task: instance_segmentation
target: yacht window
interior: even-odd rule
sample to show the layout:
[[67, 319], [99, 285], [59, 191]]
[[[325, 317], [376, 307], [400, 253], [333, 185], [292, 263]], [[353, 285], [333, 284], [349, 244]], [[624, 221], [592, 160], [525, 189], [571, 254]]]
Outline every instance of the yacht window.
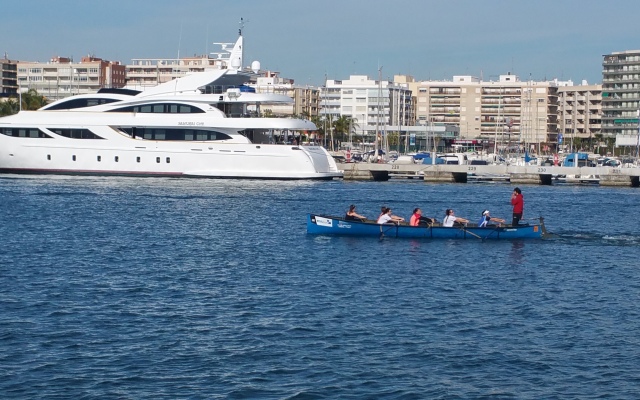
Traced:
[[166, 163], [170, 163], [170, 157], [167, 157], [166, 159]]
[[47, 156], [47, 160], [51, 160], [51, 156], [49, 153]]
[[160, 157], [156, 157], [156, 162], [159, 163], [161, 162], [161, 158]]
[[43, 109], [50, 110], [64, 110], [80, 108], [88, 107], [102, 104], [106, 104], [114, 102], [119, 101], [118, 99], [106, 98], [83, 98], [79, 99], [71, 99], [45, 108]]
[[136, 136], [149, 140], [187, 141], [208, 141], [227, 140], [232, 138], [228, 135], [214, 130], [182, 128], [147, 128], [119, 127], [118, 129], [122, 132], [132, 137], [135, 129]]
[[75, 161], [76, 161], [76, 155], [72, 155], [72, 160]]
[[119, 162], [119, 157], [117, 156], [114, 157], [115, 162]]
[[104, 139], [87, 129], [67, 129], [51, 128], [47, 128], [51, 131], [58, 135], [69, 138], [74, 139]]
[[156, 103], [158, 104], [135, 106], [129, 106], [117, 108], [118, 109], [109, 110], [109, 112], [125, 112], [148, 113], [205, 113], [205, 111], [197, 107], [189, 105], [173, 103]]
[[40, 130], [36, 128], [1, 128], [0, 133], [1, 133], [7, 136], [29, 138], [52, 138]]
[[139, 157], [137, 157], [136, 160], [139, 164], [141, 160], [141, 158]]
[[100, 162], [101, 162], [101, 157], [99, 154], [97, 157], [97, 161]]

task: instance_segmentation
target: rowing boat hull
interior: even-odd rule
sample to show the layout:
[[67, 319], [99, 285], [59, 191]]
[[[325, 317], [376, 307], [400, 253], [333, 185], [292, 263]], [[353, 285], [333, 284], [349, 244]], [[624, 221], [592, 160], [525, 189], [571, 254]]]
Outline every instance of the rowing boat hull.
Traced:
[[479, 239], [498, 240], [529, 239], [539, 239], [543, 237], [544, 227], [540, 224], [497, 227], [493, 226], [481, 228], [477, 227], [447, 227], [437, 226], [431, 227], [421, 226], [415, 227], [406, 225], [386, 224], [382, 225], [372, 222], [364, 222], [348, 220], [338, 217], [313, 214], [307, 214], [307, 234], [371, 237], [378, 237], [383, 236], [403, 238], [438, 239]]

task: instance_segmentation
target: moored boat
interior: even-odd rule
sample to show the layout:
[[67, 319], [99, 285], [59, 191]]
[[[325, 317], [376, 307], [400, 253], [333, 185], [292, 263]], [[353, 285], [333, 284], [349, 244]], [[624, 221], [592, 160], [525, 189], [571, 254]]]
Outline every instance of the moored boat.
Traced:
[[356, 220], [347, 220], [341, 217], [313, 214], [307, 214], [307, 234], [314, 234], [371, 237], [385, 237], [436, 239], [508, 240], [517, 239], [541, 239], [547, 234], [544, 224], [544, 220], [541, 216], [538, 223], [532, 224], [479, 227], [477, 225], [446, 227], [436, 224], [428, 226], [411, 226], [402, 223], [398, 224], [391, 223], [385, 224], [379, 224], [371, 220], [362, 221]]

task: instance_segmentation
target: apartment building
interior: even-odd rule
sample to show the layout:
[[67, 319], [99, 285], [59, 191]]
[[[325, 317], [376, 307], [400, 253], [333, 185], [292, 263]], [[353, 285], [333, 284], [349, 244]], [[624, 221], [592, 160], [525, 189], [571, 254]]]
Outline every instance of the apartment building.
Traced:
[[269, 105], [268, 108], [263, 107], [261, 111], [270, 110], [275, 116], [296, 116], [308, 118], [312, 118], [318, 116], [319, 104], [319, 95], [320, 91], [317, 87], [303, 86], [296, 86], [293, 79], [283, 78], [276, 72], [266, 71], [256, 78], [256, 82], [250, 86], [255, 88], [257, 93], [275, 93], [284, 95], [292, 98], [294, 103], [285, 103], [278, 105]]
[[493, 81], [484, 81], [474, 76], [454, 76], [451, 81], [426, 81], [410, 82], [409, 86], [415, 97], [415, 114], [418, 124], [424, 125], [431, 124], [455, 124], [459, 126], [461, 141], [478, 141], [485, 144], [498, 143], [503, 147], [525, 144], [553, 144], [557, 142], [557, 82], [521, 81], [517, 75], [506, 74]]
[[152, 87], [195, 72], [202, 72], [213, 69], [217, 70], [227, 68], [227, 61], [204, 55], [199, 56], [188, 57], [177, 59], [133, 59], [131, 64], [126, 65], [126, 74], [127, 86], [133, 88], [139, 88]]
[[12, 96], [16, 96], [18, 90], [17, 65], [17, 61], [8, 60], [6, 53], [4, 58], [0, 60], [0, 70], [1, 74], [0, 85], [0, 98]]
[[18, 61], [18, 81], [20, 90], [25, 91], [33, 89], [50, 100], [56, 100], [73, 95], [79, 94], [94, 93], [103, 88], [119, 88], [125, 85], [126, 72], [124, 66], [118, 61], [109, 61], [93, 56], [82, 57], [81, 62], [74, 62], [71, 58], [63, 57], [53, 57], [48, 63]]
[[413, 111], [412, 96], [408, 84], [404, 82], [394, 82], [386, 80], [374, 80], [364, 75], [351, 75], [349, 79], [343, 80], [332, 79], [327, 81], [320, 91], [320, 116], [334, 121], [341, 116], [347, 116], [353, 119], [356, 124], [355, 134], [363, 138], [367, 141], [372, 141], [377, 132], [396, 128], [400, 131], [407, 130], [402, 127], [414, 126], [415, 118]]
[[640, 109], [640, 50], [629, 50], [627, 51], [615, 52], [603, 56], [602, 108], [602, 132], [605, 137], [615, 137], [617, 146], [636, 146], [640, 127], [639, 115]]
[[569, 81], [558, 84], [558, 128], [560, 144], [568, 148], [573, 148], [573, 140], [577, 138], [582, 141], [587, 139], [592, 142], [602, 134], [602, 84], [595, 84], [589, 85], [585, 80], [579, 85], [573, 85], [573, 82]]

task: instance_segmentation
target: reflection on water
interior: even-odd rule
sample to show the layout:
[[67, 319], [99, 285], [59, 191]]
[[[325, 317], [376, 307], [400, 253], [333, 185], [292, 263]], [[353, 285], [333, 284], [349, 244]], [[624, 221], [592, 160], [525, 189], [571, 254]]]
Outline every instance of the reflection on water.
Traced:
[[522, 264], [525, 260], [524, 254], [525, 242], [524, 240], [515, 240], [511, 242], [511, 248], [509, 254], [509, 259], [513, 265], [518, 265]]

